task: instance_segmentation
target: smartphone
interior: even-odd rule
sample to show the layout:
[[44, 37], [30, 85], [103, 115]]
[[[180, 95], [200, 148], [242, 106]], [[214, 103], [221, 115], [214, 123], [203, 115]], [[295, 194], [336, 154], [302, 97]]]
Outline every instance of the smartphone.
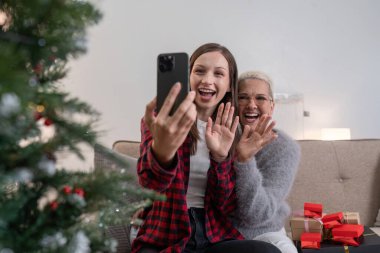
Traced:
[[181, 103], [186, 97], [189, 91], [189, 59], [187, 53], [179, 52], [181, 53], [167, 53], [158, 55], [157, 60], [157, 112], [159, 112], [169, 92], [173, 85], [177, 82], [181, 82], [181, 89], [173, 106], [170, 112], [170, 116], [174, 113]]

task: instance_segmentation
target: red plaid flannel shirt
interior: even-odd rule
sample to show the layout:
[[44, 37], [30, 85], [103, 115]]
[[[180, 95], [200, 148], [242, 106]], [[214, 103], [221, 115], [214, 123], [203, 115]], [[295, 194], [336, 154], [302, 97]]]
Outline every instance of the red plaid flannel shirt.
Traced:
[[[140, 157], [138, 161], [137, 170], [140, 184], [146, 188], [152, 189], [166, 195], [166, 201], [155, 201], [144, 222], [140, 229], [138, 234], [132, 245], [132, 253], [138, 252], [144, 246], [148, 247], [151, 246], [158, 248], [163, 252], [179, 253], [183, 251], [191, 235], [191, 230], [186, 201], [186, 195], [188, 184], [190, 161], [190, 137], [187, 137], [182, 146], [178, 149], [176, 157], [171, 168], [167, 169], [163, 169], [156, 160], [151, 150], [152, 137], [143, 120], [141, 124], [142, 139], [140, 147]], [[231, 221], [228, 217], [236, 208], [236, 194], [234, 189], [236, 177], [232, 159], [227, 159], [219, 164], [211, 159], [208, 174], [204, 206], [206, 214], [205, 221], [206, 229], [206, 233], [211, 243], [214, 243], [230, 239], [243, 239], [243, 237], [233, 225]]]

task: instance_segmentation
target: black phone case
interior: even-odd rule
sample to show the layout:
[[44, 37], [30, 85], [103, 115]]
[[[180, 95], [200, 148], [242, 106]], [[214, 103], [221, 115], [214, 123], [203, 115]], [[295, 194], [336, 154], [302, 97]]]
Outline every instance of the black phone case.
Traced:
[[[173, 85], [177, 82], [181, 82], [181, 90], [170, 113], [172, 115], [187, 95], [189, 91], [189, 61], [187, 53], [166, 53], [158, 55], [157, 60], [157, 112], [159, 112], [169, 92]], [[165, 67], [162, 61], [164, 59], [173, 59], [172, 65], [172, 69], [168, 69], [170, 67]]]

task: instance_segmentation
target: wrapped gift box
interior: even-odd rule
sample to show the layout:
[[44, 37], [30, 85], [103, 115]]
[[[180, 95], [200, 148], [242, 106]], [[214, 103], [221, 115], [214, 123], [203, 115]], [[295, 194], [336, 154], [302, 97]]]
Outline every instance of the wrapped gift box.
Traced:
[[359, 246], [360, 242], [360, 238], [364, 231], [364, 229], [363, 225], [355, 224], [343, 224], [341, 225], [333, 228], [332, 231], [332, 237], [333, 241], [337, 242], [341, 242], [342, 244], [355, 246]]
[[342, 222], [343, 216], [343, 212], [336, 212], [338, 213], [327, 214], [322, 217], [322, 222], [325, 223], [333, 221], [337, 221]]
[[299, 253], [380, 253], [380, 237], [367, 227], [364, 227], [364, 232], [362, 236], [362, 240], [359, 246], [355, 247], [356, 246], [345, 246], [338, 242], [328, 241], [323, 241], [320, 245], [320, 249], [302, 249], [300, 244], [297, 240], [296, 245]]
[[335, 237], [350, 237], [355, 238], [359, 237], [363, 234], [364, 230], [364, 228], [362, 225], [350, 224], [344, 224], [333, 228], [332, 231], [332, 236]]
[[304, 216], [307, 217], [321, 218], [322, 216], [322, 211], [323, 207], [322, 204], [312, 203], [305, 202], [304, 205]]
[[290, 224], [292, 235], [292, 239], [298, 241], [300, 240], [301, 236], [301, 234], [305, 232], [314, 233], [318, 233], [322, 235], [323, 233], [323, 224], [318, 220], [313, 218], [301, 217], [292, 217], [290, 220]]
[[312, 249], [319, 249], [320, 247], [320, 243], [322, 239], [322, 237], [320, 233], [302, 233], [301, 238], [301, 248], [303, 249], [307, 248]]
[[358, 212], [343, 212], [343, 223], [346, 224], [360, 224], [360, 217]]
[[329, 229], [341, 224], [342, 224], [343, 218], [343, 212], [338, 212], [336, 213], [328, 214], [322, 217], [322, 220], [324, 228]]

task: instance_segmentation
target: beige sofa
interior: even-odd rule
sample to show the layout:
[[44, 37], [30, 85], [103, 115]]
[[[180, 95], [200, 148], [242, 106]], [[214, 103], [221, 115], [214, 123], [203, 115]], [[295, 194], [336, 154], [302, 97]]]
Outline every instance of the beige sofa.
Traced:
[[[290, 205], [293, 211], [302, 210], [304, 202], [314, 202], [323, 204], [323, 211], [327, 213], [342, 211], [355, 211], [360, 213], [361, 223], [368, 226], [373, 227], [375, 224], [380, 226], [380, 219], [378, 213], [380, 206], [380, 139], [370, 139], [368, 140], [330, 141], [310, 140], [302, 140], [298, 141], [301, 147], [301, 161], [294, 185], [288, 199]], [[132, 157], [137, 158], [139, 151], [139, 143], [128, 141], [116, 141], [113, 146], [113, 150], [118, 153], [126, 155], [126, 159], [129, 159], [132, 165], [136, 162]], [[99, 166], [104, 162], [101, 156], [95, 152], [95, 164]], [[380, 235], [380, 227], [377, 227], [372, 229]], [[121, 242], [120, 247], [124, 247], [125, 242]]]

